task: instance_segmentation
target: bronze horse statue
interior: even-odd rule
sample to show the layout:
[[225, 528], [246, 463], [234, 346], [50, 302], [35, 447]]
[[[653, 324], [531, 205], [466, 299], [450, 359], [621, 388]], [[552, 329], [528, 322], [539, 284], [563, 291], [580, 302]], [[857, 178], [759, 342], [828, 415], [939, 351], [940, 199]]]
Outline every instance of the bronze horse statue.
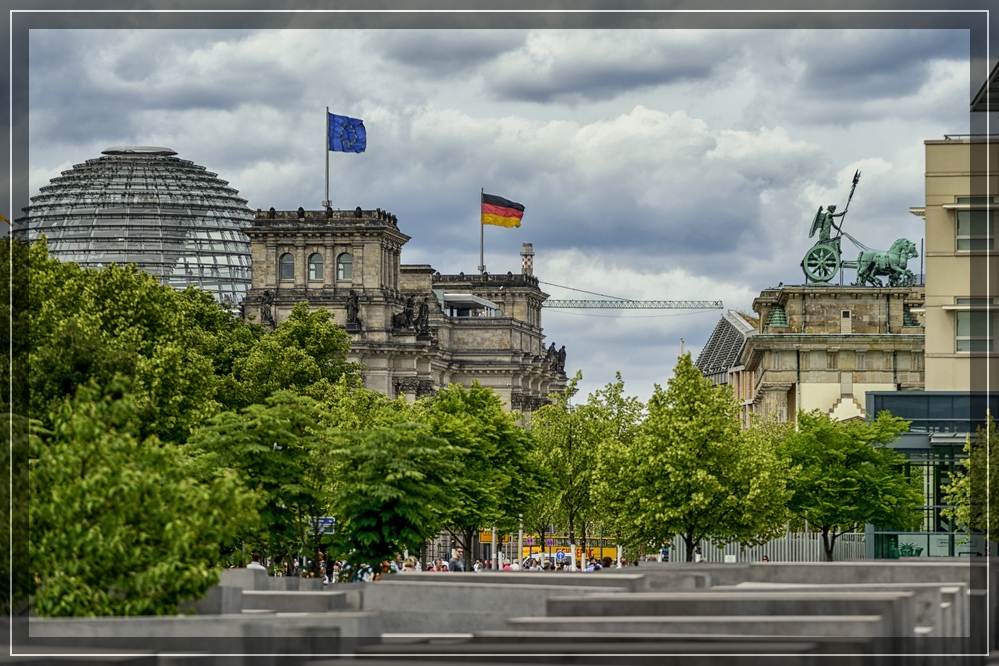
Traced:
[[915, 280], [913, 273], [907, 269], [907, 260], [919, 256], [914, 243], [908, 239], [900, 238], [893, 243], [889, 250], [885, 251], [866, 250], [861, 252], [856, 263], [857, 273], [857, 279], [854, 284], [858, 286], [868, 284], [872, 286], [881, 287], [885, 286], [877, 276], [888, 278], [888, 285], [893, 287], [902, 286], [911, 286]]

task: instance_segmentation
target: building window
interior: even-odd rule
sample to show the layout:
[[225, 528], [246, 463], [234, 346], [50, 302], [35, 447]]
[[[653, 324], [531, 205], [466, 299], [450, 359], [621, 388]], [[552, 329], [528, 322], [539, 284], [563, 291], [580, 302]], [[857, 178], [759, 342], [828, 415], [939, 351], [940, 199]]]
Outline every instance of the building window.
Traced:
[[323, 278], [323, 268], [324, 264], [322, 255], [318, 253], [312, 253], [308, 260], [308, 265], [309, 281], [321, 281]]
[[283, 253], [279, 259], [279, 280], [293, 280], [295, 271], [293, 254], [289, 253]]
[[993, 342], [991, 320], [991, 313], [987, 311], [956, 311], [956, 352], [993, 352]]
[[337, 280], [348, 280], [352, 279], [352, 256], [348, 253], [342, 253], [337, 259]]
[[961, 251], [990, 250], [994, 249], [994, 210], [962, 210], [957, 213], [956, 250]]

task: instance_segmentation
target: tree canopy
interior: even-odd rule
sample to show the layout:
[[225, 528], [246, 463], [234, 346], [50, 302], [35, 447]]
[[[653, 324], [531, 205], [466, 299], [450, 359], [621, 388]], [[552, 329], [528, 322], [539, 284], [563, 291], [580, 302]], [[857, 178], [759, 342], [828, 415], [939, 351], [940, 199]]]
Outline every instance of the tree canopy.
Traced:
[[792, 493], [788, 505], [789, 511], [821, 531], [826, 559], [831, 562], [836, 539], [843, 534], [863, 528], [868, 522], [887, 528], [906, 530], [915, 528], [922, 522], [919, 508], [924, 502], [918, 479], [907, 477], [903, 471], [906, 459], [886, 446], [908, 430], [908, 422], [882, 411], [872, 422], [858, 420], [834, 421], [826, 414], [798, 412], [798, 432], [789, 433], [780, 450], [796, 471], [790, 478], [789, 487]]
[[455, 509], [454, 485], [463, 472], [463, 458], [468, 452], [432, 435], [428, 427], [408, 422], [399, 422], [391, 425], [340, 433], [337, 437], [339, 446], [329, 453], [336, 462], [332, 471], [336, 481], [331, 500], [332, 515], [339, 517], [336, 542], [354, 567], [362, 563], [380, 562], [407, 550], [417, 552], [423, 543], [441, 531], [445, 515]]
[[999, 437], [996, 432], [996, 425], [992, 414], [988, 412], [985, 424], [977, 428], [975, 438], [968, 437], [963, 450], [968, 455], [962, 462], [963, 470], [952, 475], [951, 482], [946, 494], [946, 500], [951, 506], [943, 515], [954, 520], [957, 528], [968, 533], [978, 530], [985, 533], [988, 541], [999, 542], [999, 520], [989, 520], [999, 515], [999, 474], [991, 471], [999, 459]]
[[29, 489], [30, 493], [30, 567], [33, 608], [39, 615], [60, 616], [174, 614], [182, 601], [199, 599], [212, 584], [218, 583], [221, 548], [255, 520], [258, 498], [242, 486], [232, 473], [220, 468], [202, 476], [194, 472], [196, 464], [187, 450], [151, 436], [141, 440], [135, 398], [124, 383], [114, 382], [105, 390], [88, 383], [52, 411], [49, 429], [36, 424], [30, 437]]
[[[784, 465], [766, 439], [741, 435], [737, 407], [728, 386], [711, 386], [685, 353], [679, 360], [665, 390], [657, 386], [648, 404], [648, 415], [631, 446], [615, 448], [604, 464], [600, 488], [619, 501], [615, 511], [632, 539], [656, 544], [680, 534], [686, 543], [686, 560], [692, 560], [696, 545], [705, 538], [720, 546], [733, 541], [747, 546], [767, 541], [783, 526], [785, 498]], [[619, 465], [616, 479], [610, 477], [609, 464]]]
[[480, 529], [490, 529], [494, 525], [505, 531], [517, 530], [519, 514], [533, 496], [547, 481], [531, 453], [534, 443], [533, 437], [516, 423], [515, 416], [504, 410], [502, 402], [495, 392], [475, 382], [470, 389], [454, 384], [441, 390], [417, 412], [416, 418], [429, 427], [432, 434], [467, 452], [463, 457], [463, 470], [450, 489], [454, 500], [444, 518], [444, 524], [464, 548], [467, 561], [471, 557], [472, 536]]

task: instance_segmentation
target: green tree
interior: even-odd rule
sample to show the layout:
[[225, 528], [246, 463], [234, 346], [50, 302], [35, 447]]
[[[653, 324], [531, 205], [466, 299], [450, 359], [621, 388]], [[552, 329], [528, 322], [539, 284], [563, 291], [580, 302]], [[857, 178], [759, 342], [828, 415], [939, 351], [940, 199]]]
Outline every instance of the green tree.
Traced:
[[868, 523], [904, 530], [917, 528], [921, 520], [919, 508], [924, 502], [918, 478], [908, 479], [903, 472], [905, 457], [891, 450], [888, 445], [909, 429], [907, 422], [884, 411], [871, 421], [834, 421], [828, 416], [815, 411], [810, 413], [798, 412], [798, 432], [790, 433], [781, 447], [782, 454], [797, 470], [788, 481], [792, 495], [788, 503], [789, 512], [821, 530], [826, 561], [832, 561], [836, 539], [843, 534], [861, 529]]
[[624, 392], [624, 382], [620, 374], [616, 372], [615, 381], [596, 391], [588, 397], [588, 405], [600, 411], [607, 425], [604, 435], [597, 448], [594, 482], [591, 488], [591, 498], [596, 515], [606, 530], [614, 535], [619, 545], [637, 546], [642, 542], [633, 532], [630, 522], [620, 509], [626, 505], [627, 487], [617, 482], [618, 477], [640, 432], [645, 416], [645, 405], [634, 396], [626, 396]]
[[274, 330], [263, 335], [247, 353], [233, 362], [233, 374], [240, 387], [243, 406], [262, 403], [266, 397], [279, 390], [290, 390], [319, 399], [342, 377], [358, 378], [360, 366], [346, 360], [351, 340], [346, 332], [336, 324], [328, 310], [322, 309], [310, 312], [307, 303], [298, 303], [288, 318]]
[[943, 515], [954, 520], [957, 528], [968, 533], [977, 530], [985, 533], [988, 541], [999, 542], [999, 526], [988, 517], [999, 515], [999, 473], [992, 474], [991, 469], [999, 459], [999, 437], [996, 432], [996, 425], [992, 415], [988, 412], [985, 425], [977, 427], [975, 439], [969, 436], [963, 449], [967, 456], [962, 462], [963, 470], [951, 475], [951, 483], [946, 492], [946, 500], [951, 506], [943, 511]]
[[191, 430], [220, 409], [215, 397], [217, 382], [211, 359], [203, 354], [184, 319], [180, 295], [170, 287], [158, 284], [156, 278], [131, 266], [110, 265], [100, 270], [85, 269], [49, 258], [43, 241], [29, 248], [28, 317], [29, 383], [30, 393], [29, 416], [45, 424], [51, 410], [86, 383], [108, 386], [117, 377], [128, 377], [140, 423], [140, 438], [155, 435], [166, 441], [182, 442]]
[[363, 563], [376, 564], [406, 550], [418, 551], [423, 542], [438, 533], [454, 501], [451, 487], [462, 474], [461, 460], [466, 451], [432, 435], [427, 427], [412, 423], [400, 422], [387, 426], [339, 433], [336, 438], [339, 445], [330, 452], [336, 461], [335, 474], [338, 482], [332, 496], [333, 514], [338, 518], [335, 541], [354, 568]]
[[264, 404], [254, 404], [237, 413], [223, 412], [193, 434], [186, 445], [201, 455], [202, 469], [210, 471], [218, 468], [235, 470], [243, 484], [261, 495], [260, 521], [241, 535], [251, 547], [287, 557], [295, 555], [303, 545], [314, 552], [315, 517], [328, 515], [331, 502], [327, 480], [333, 464], [328, 452], [332, 446], [328, 431], [319, 424], [320, 414], [314, 399], [287, 391], [279, 391], [264, 399]]
[[628, 523], [630, 538], [656, 544], [679, 533], [685, 541], [687, 562], [693, 559], [694, 548], [705, 538], [720, 546], [733, 541], [746, 546], [766, 542], [782, 527], [788, 493], [784, 487], [786, 465], [761, 438], [741, 435], [737, 406], [727, 385], [715, 387], [694, 367], [689, 354], [681, 356], [665, 391], [657, 386], [648, 404], [648, 415], [633, 445], [622, 452], [619, 487], [611, 494], [625, 498], [617, 513]]
[[592, 404], [572, 405], [570, 399], [582, 377], [580, 371], [568, 382], [564, 392], [551, 394], [552, 402], [541, 407], [532, 414], [531, 429], [535, 439], [539, 462], [551, 479], [553, 491], [548, 494], [557, 509], [556, 518], [567, 525], [570, 543], [575, 544], [575, 528], [593, 517], [594, 510], [591, 495], [596, 463], [596, 449], [609, 430], [604, 412]]
[[244, 490], [232, 473], [221, 469], [199, 479], [193, 461], [184, 448], [159, 441], [155, 436], [140, 440], [135, 398], [117, 381], [105, 392], [93, 385], [80, 386], [75, 397], [66, 400], [51, 414], [49, 429], [36, 425], [30, 437], [29, 487], [30, 493], [30, 559], [32, 607], [41, 616], [75, 616], [173, 614], [182, 601], [198, 599], [219, 580], [220, 548], [242, 528], [255, 521], [257, 498]]
[[436, 396], [426, 401], [414, 414], [419, 422], [426, 424], [434, 435], [467, 452], [461, 458], [463, 470], [452, 487], [454, 501], [444, 520], [446, 528], [464, 549], [466, 560], [466, 569], [470, 569], [472, 539], [476, 532], [496, 525], [502, 531], [515, 531], [519, 523], [519, 515], [545, 482], [544, 472], [539, 468], [530, 452], [534, 444], [532, 436], [517, 424], [514, 415], [504, 410], [500, 398], [490, 389], [482, 387], [476, 381], [470, 389], [454, 384], [439, 391]]

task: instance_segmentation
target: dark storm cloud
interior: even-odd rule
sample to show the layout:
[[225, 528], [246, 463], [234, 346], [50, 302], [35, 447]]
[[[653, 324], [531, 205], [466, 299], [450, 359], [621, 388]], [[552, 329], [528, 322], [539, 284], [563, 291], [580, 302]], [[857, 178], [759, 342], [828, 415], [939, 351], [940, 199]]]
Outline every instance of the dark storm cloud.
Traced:
[[478, 70], [483, 64], [496, 58], [502, 54], [521, 47], [526, 39], [526, 33], [519, 31], [421, 31], [402, 30], [380, 32], [372, 37], [370, 44], [374, 52], [379, 52], [391, 64], [419, 70], [426, 76], [432, 78], [451, 75], [458, 72], [473, 72]]
[[[499, 99], [510, 101], [523, 101], [544, 104], [554, 102], [574, 104], [586, 101], [607, 100], [633, 90], [709, 78], [715, 71], [717, 66], [736, 53], [733, 49], [727, 49], [716, 43], [673, 44], [668, 40], [658, 41], [639, 38], [640, 47], [622, 44], [620, 49], [605, 43], [592, 50], [570, 44], [555, 52], [540, 52], [530, 49], [514, 58], [503, 59], [485, 72], [485, 82], [489, 90]], [[625, 39], [623, 35], [610, 39]]]
[[[139, 112], [197, 110], [231, 111], [247, 104], [276, 108], [298, 103], [306, 92], [299, 73], [275, 60], [252, 60], [230, 59], [218, 70], [191, 55], [198, 51], [219, 44], [235, 45], [254, 32], [248, 31], [177, 31], [142, 30], [130, 32], [131, 38], [122, 40], [119, 31], [39, 31], [31, 37], [31, 65], [32, 71], [31, 104], [33, 129], [61, 141], [79, 141], [147, 132]], [[117, 45], [113, 48], [100, 48], [107, 38]], [[72, 122], [66, 122], [63, 113], [72, 108]]]
[[815, 101], [826, 99], [847, 100], [852, 99], [869, 101], [873, 99], [892, 98], [916, 94], [929, 78], [931, 63], [942, 60], [966, 61], [969, 55], [967, 36], [963, 31], [939, 30], [905, 31], [878, 31], [877, 39], [865, 39], [856, 33], [823, 35], [807, 48], [801, 50], [800, 60], [806, 65], [801, 80], [802, 92]]

